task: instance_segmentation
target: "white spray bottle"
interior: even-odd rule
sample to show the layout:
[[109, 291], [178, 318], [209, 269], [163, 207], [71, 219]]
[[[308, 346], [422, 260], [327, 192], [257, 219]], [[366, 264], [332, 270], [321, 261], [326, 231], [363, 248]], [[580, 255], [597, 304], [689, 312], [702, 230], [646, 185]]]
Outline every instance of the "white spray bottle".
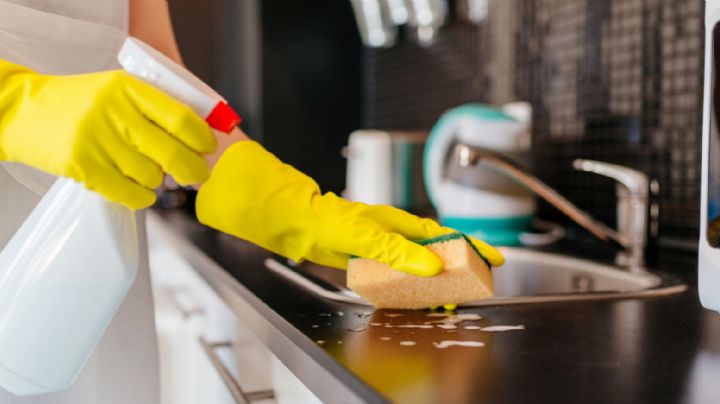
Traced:
[[[135, 214], [123, 206], [109, 202], [70, 179], [60, 178], [53, 185], [0, 253], [0, 387], [20, 396], [56, 392], [72, 384], [97, 345], [135, 278], [139, 264], [139, 254]], [[182, 102], [186, 103], [215, 129], [228, 133], [238, 125], [239, 117], [216, 92], [184, 68], [137, 39], [128, 38], [118, 54], [118, 61], [127, 71], [162, 90]]]

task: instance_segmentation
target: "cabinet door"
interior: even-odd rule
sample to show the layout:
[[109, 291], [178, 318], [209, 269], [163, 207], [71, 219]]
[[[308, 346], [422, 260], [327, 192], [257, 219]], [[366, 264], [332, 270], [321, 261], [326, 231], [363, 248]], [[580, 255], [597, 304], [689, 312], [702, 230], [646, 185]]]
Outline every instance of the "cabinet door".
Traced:
[[[236, 403], [226, 382], [235, 383], [247, 394], [272, 391], [271, 352], [249, 332], [236, 318], [234, 314], [212, 289], [189, 265], [184, 259], [167, 245], [161, 243], [156, 238], [150, 248], [151, 271], [155, 298], [156, 321], [160, 350], [162, 404], [208, 403], [215, 404]], [[222, 377], [222, 371], [227, 372], [225, 381]]]
[[[150, 260], [155, 306], [156, 325], [159, 345], [161, 390], [162, 404], [193, 404], [197, 403], [230, 404], [234, 402], [219, 374], [215, 370], [200, 344], [199, 339], [208, 323], [207, 314], [213, 309], [208, 305], [203, 289], [198, 290], [197, 284], [202, 281], [183, 259], [166, 246], [153, 244], [150, 249]], [[231, 322], [227, 327], [233, 327]]]
[[322, 401], [315, 396], [280, 360], [273, 356], [272, 361], [273, 383], [275, 387], [275, 396], [277, 404], [322, 404]]

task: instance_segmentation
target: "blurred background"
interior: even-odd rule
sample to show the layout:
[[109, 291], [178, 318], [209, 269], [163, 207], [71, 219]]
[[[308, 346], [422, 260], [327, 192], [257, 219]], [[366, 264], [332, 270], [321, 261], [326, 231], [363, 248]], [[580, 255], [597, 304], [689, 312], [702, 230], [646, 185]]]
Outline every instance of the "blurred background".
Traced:
[[[579, 156], [619, 164], [643, 171], [654, 181], [652, 201], [648, 260], [667, 260], [696, 254], [699, 223], [700, 163], [703, 55], [703, 0], [450, 0], [444, 3], [443, 24], [423, 30], [401, 23], [391, 38], [363, 37], [357, 14], [360, 9], [349, 0], [314, 0], [306, 3], [277, 0], [174, 0], [169, 2], [181, 51], [189, 68], [221, 92], [244, 118], [243, 129], [281, 158], [315, 178], [324, 190], [339, 193], [346, 187], [346, 162], [341, 153], [351, 133], [359, 128], [428, 132], [445, 111], [471, 101], [496, 106], [515, 101], [528, 101], [532, 108], [532, 171], [576, 204], [612, 227], [616, 224], [615, 184], [609, 179], [573, 170], [572, 161]], [[540, 202], [537, 216], [568, 227], [567, 236], [580, 249], [599, 249], [592, 237], [550, 206]]]

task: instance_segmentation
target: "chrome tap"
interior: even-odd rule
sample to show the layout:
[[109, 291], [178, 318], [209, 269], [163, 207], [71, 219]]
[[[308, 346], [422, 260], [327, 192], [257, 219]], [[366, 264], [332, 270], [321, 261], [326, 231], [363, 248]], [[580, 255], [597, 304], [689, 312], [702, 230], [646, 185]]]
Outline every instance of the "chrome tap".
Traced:
[[614, 230], [586, 213], [545, 183], [512, 160], [495, 151], [460, 143], [455, 146], [454, 154], [460, 167], [468, 167], [476, 165], [480, 161], [489, 164], [520, 182], [546, 201], [564, 213], [599, 239], [617, 244], [623, 250], [616, 256], [616, 263], [634, 272], [644, 270], [644, 251], [647, 240], [648, 184], [648, 177], [640, 171], [625, 167], [591, 160], [580, 159], [574, 160], [573, 167], [577, 170], [596, 173], [618, 180], [617, 190], [618, 200], [617, 210], [618, 218], [618, 231]]
[[590, 172], [611, 178], [617, 181], [616, 185], [617, 207], [617, 217], [618, 231], [625, 241], [624, 250], [618, 253], [615, 263], [633, 270], [642, 270], [645, 264], [644, 259], [644, 252], [647, 240], [649, 180], [647, 175], [639, 171], [627, 167], [591, 160], [577, 159], [572, 163], [575, 170]]

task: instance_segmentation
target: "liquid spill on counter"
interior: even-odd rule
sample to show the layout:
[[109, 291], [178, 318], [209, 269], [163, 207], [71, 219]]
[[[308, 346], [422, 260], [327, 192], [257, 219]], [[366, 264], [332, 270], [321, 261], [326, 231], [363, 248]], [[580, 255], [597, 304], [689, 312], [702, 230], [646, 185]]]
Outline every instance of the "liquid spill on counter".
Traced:
[[[526, 329], [525, 325], [496, 325], [484, 326], [464, 323], [482, 320], [482, 316], [472, 313], [434, 312], [425, 314], [427, 321], [414, 322], [395, 320], [407, 314], [388, 312], [381, 315], [388, 318], [388, 322], [378, 322], [376, 317], [374, 322], [345, 329], [350, 332], [357, 333], [368, 331], [367, 326], [390, 329], [393, 334], [400, 334], [399, 329], [432, 329], [436, 328], [445, 330], [445, 333], [454, 333], [458, 330], [485, 332], [506, 332]], [[473, 340], [459, 341], [455, 340], [432, 341], [433, 346], [438, 349], [446, 349], [452, 347], [477, 348], [484, 347], [485, 343]], [[398, 340], [397, 344], [404, 347], [410, 347], [418, 345], [418, 341], [406, 340]], [[342, 317], [346, 313], [340, 311], [333, 313], [318, 313], [317, 315], [323, 317]], [[354, 312], [355, 316], [360, 319], [366, 319], [376, 313], [370, 312]], [[389, 336], [380, 336], [380, 341], [390, 341], [394, 339]], [[324, 345], [326, 340], [316, 340], [317, 345]], [[414, 335], [415, 331], [408, 331], [404, 334]], [[343, 340], [337, 340], [336, 344], [342, 344]], [[319, 328], [319, 325], [312, 325], [313, 328]], [[333, 323], [327, 323], [330, 327]]]
[[486, 345], [482, 342], [474, 341], [454, 341], [446, 340], [448, 341], [436, 342], [432, 343], [436, 348], [440, 349], [444, 349], [452, 346], [471, 347], [482, 347]]
[[502, 332], [514, 330], [524, 330], [526, 326], [522, 325], [516, 325], [512, 326], [496, 326], [482, 327], [481, 330], [487, 332]]

